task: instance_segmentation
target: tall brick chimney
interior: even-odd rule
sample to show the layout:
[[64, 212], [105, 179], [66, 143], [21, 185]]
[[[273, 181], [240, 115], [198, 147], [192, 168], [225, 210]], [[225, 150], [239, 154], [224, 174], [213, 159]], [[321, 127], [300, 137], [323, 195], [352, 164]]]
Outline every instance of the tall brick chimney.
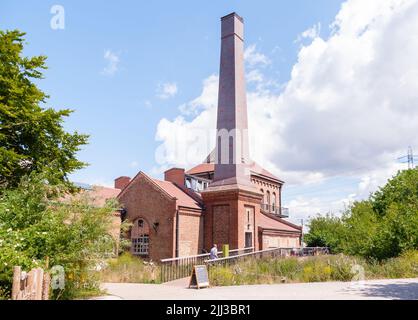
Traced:
[[114, 187], [121, 190], [125, 188], [129, 183], [131, 180], [131, 178], [126, 176], [122, 176], [117, 178], [114, 180]]
[[185, 169], [179, 168], [173, 168], [166, 171], [165, 171], [164, 175], [165, 177], [165, 181], [169, 181], [174, 183], [178, 185], [179, 186], [184, 186], [185, 184]]
[[[258, 224], [261, 208], [262, 193], [251, 183], [250, 174], [251, 162], [248, 151], [248, 128], [246, 94], [244, 74], [244, 60], [243, 19], [234, 12], [222, 18], [221, 54], [217, 123], [217, 131], [214, 180], [201, 194], [205, 207], [204, 235], [205, 247], [209, 248], [214, 244], [228, 244], [232, 248], [241, 248], [249, 245], [259, 249]], [[254, 224], [252, 228], [248, 227], [248, 217], [253, 217]], [[251, 239], [247, 238], [251, 235]]]
[[217, 117], [217, 131], [214, 181], [212, 186], [227, 185], [251, 185], [248, 167], [250, 163], [249, 153], [246, 91], [244, 67], [244, 23], [243, 18], [238, 15], [235, 12], [221, 18], [221, 53], [219, 87]]

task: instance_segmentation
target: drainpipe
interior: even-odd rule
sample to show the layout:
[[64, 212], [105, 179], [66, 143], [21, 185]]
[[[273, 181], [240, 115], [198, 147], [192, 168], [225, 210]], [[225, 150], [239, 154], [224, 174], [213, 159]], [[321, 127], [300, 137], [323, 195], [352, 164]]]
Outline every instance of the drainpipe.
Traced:
[[179, 211], [177, 208], [176, 213], [176, 222], [175, 241], [176, 242], [175, 245], [176, 246], [175, 253], [176, 258], [179, 257]]

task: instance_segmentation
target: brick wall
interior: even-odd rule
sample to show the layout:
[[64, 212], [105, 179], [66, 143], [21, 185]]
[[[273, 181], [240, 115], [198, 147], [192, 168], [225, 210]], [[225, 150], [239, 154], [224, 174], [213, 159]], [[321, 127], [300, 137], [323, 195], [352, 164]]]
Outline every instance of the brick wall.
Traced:
[[[127, 211], [127, 220], [132, 221], [142, 218], [146, 220], [150, 226], [150, 236], [149, 258], [155, 261], [165, 258], [169, 258], [175, 256], [175, 226], [176, 200], [171, 198], [166, 195], [147, 177], [140, 173], [125, 191], [120, 194], [118, 198], [121, 203]], [[159, 224], [157, 230], [153, 227], [155, 222]]]
[[274, 204], [277, 208], [281, 206], [281, 191], [282, 185], [271, 181], [266, 179], [262, 179], [257, 177], [252, 177], [251, 181], [256, 188], [262, 192], [264, 196], [262, 202], [267, 204], [267, 195], [268, 191], [270, 195], [270, 203], [268, 203], [268, 204], [272, 205], [274, 201], [274, 197], [275, 198], [275, 202]]
[[301, 227], [296, 227], [289, 223], [284, 220], [260, 213], [259, 218], [259, 235], [260, 249], [266, 249], [276, 247], [286, 247], [291, 248], [296, 247], [300, 247], [300, 241], [302, 233]]
[[219, 249], [224, 244], [230, 244], [230, 205], [217, 205], [213, 207], [213, 243], [218, 245]]
[[129, 183], [131, 179], [131, 178], [126, 176], [122, 176], [115, 179], [114, 183], [114, 187], [121, 190], [125, 188]]
[[[258, 221], [257, 217], [260, 210], [260, 205], [261, 195], [256, 193], [235, 189], [227, 190], [204, 192], [202, 194], [206, 208], [204, 224], [205, 224], [205, 245], [206, 249], [210, 248], [214, 243], [219, 244], [229, 243], [230, 249], [244, 248], [245, 244], [245, 234], [247, 223], [247, 219], [246, 208], [250, 207], [254, 209], [254, 243], [258, 249], [258, 232], [256, 232]], [[225, 234], [228, 229], [228, 238]]]
[[187, 210], [180, 210], [179, 215], [179, 257], [201, 254], [203, 247], [203, 217], [200, 213], [198, 214], [186, 211]]
[[169, 181], [174, 183], [178, 185], [179, 186], [184, 186], [185, 182], [185, 169], [177, 168], [173, 168], [168, 170], [164, 173], [164, 177], [165, 181]]

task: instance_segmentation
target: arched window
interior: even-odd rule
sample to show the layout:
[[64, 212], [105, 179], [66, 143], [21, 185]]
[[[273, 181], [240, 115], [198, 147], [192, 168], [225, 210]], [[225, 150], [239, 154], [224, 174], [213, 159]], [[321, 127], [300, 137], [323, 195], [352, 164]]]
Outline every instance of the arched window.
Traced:
[[276, 193], [273, 193], [272, 196], [272, 211], [275, 212], [276, 210]]
[[136, 255], [140, 255], [144, 256], [149, 254], [149, 225], [144, 219], [140, 218], [134, 221], [131, 233], [131, 240], [132, 244], [131, 248], [132, 254]]
[[270, 210], [270, 206], [271, 204], [270, 200], [271, 202], [270, 195], [270, 191], [267, 191], [266, 194], [266, 205], [267, 205], [269, 212]]

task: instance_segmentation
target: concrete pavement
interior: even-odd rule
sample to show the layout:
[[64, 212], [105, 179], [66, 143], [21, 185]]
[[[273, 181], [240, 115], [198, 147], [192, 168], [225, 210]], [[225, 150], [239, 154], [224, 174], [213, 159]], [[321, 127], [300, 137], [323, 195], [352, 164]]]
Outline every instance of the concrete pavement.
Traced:
[[414, 279], [381, 280], [365, 281], [363, 283], [351, 282], [346, 283], [340, 282], [312, 283], [289, 284], [241, 286], [219, 287], [213, 287], [199, 290], [187, 288], [188, 277], [174, 282], [159, 285], [147, 284], [109, 283], [103, 284], [103, 288], [108, 292], [109, 296], [96, 298], [108, 300], [118, 299], [139, 300], [371, 300], [399, 299], [406, 300], [418, 300], [418, 278]]

